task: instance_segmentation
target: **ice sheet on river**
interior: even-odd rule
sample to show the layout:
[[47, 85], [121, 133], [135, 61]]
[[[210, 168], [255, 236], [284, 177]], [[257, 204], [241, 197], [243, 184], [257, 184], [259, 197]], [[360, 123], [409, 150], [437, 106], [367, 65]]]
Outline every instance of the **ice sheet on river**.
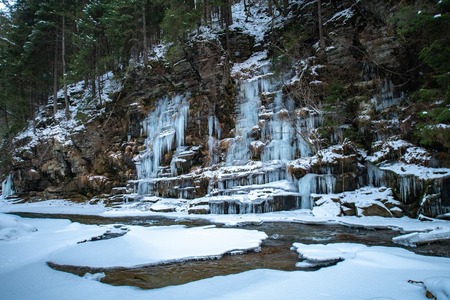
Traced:
[[249, 230], [225, 228], [218, 228], [211, 226], [189, 228], [179, 225], [173, 226], [151, 227], [130, 226], [127, 234], [118, 238], [78, 244], [55, 252], [49, 257], [49, 261], [57, 264], [64, 265], [99, 267], [133, 267], [141, 265], [146, 265], [198, 259], [218, 258], [227, 253], [238, 251], [258, 251], [261, 243], [267, 236], [264, 232]]

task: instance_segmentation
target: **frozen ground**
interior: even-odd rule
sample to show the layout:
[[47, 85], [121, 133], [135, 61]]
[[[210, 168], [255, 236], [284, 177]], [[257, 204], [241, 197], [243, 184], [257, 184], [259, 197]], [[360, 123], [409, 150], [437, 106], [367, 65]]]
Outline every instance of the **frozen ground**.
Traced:
[[[355, 244], [310, 245], [295, 243], [292, 249], [299, 252], [299, 264], [336, 259], [340, 261], [336, 265], [311, 272], [299, 271], [289, 272], [261, 269], [228, 276], [219, 276], [182, 285], [152, 290], [144, 290], [128, 287], [115, 287], [97, 281], [103, 274], [87, 274], [83, 277], [53, 270], [45, 264], [50, 261], [75, 265], [102, 266], [130, 266], [201, 257], [216, 257], [230, 251], [256, 249], [267, 235], [261, 232], [239, 229], [207, 227], [186, 228], [181, 226], [143, 228], [138, 226], [128, 226], [126, 235], [114, 239], [76, 244], [112, 230], [114, 226], [83, 225], [66, 220], [22, 218], [0, 213], [0, 299], [201, 299], [284, 299], [291, 298], [312, 299], [425, 299], [425, 287], [439, 295], [439, 299], [447, 299], [450, 291], [450, 258], [417, 255], [404, 249], [388, 247], [371, 247]], [[404, 232], [420, 231], [421, 235], [444, 233], [450, 228], [450, 222], [433, 220], [426, 222], [405, 218], [345, 217], [329, 219], [313, 217], [304, 210], [256, 215], [209, 215], [204, 218], [232, 225], [242, 222], [280, 221], [353, 224], [351, 226], [388, 227]], [[0, 206], [1, 212], [16, 211], [79, 214], [91, 214], [114, 217], [136, 215], [158, 215], [154, 213], [120, 209], [107, 209], [100, 205], [76, 205], [61, 200], [16, 205], [2, 199]], [[171, 213], [172, 218], [191, 218], [185, 213]]]

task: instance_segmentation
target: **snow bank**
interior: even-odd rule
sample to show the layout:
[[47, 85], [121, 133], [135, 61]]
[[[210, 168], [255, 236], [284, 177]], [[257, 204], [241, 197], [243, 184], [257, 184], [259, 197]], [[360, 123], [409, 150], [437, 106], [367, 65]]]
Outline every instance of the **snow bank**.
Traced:
[[406, 217], [398, 218], [372, 217], [362, 217], [350, 216], [340, 217], [333, 215], [320, 215], [314, 216], [309, 209], [305, 209], [259, 214], [235, 215], [190, 215], [186, 212], [159, 213], [141, 209], [135, 205], [147, 202], [136, 202], [127, 204], [123, 204], [119, 207], [105, 207], [103, 203], [93, 204], [86, 203], [82, 204], [61, 200], [50, 200], [32, 203], [24, 203], [14, 204], [10, 201], [0, 201], [0, 212], [8, 213], [15, 212], [32, 212], [39, 213], [79, 215], [96, 215], [108, 218], [128, 217], [139, 216], [160, 216], [177, 219], [203, 219], [230, 226], [235, 226], [241, 224], [268, 222], [289, 222], [309, 224], [340, 224], [345, 226], [384, 229], [391, 229], [399, 231], [403, 233], [430, 231], [439, 228], [445, 228], [450, 229], [450, 222], [444, 220], [430, 219], [426, 222]]
[[15, 298], [2, 297], [2, 291], [3, 279], [5, 275], [4, 273], [17, 268], [24, 266], [37, 260], [44, 260], [50, 252], [62, 247], [86, 240], [96, 236], [100, 236], [109, 230], [107, 226], [102, 226], [82, 225], [78, 223], [73, 223], [67, 220], [30, 219], [0, 214], [0, 227], [7, 228], [15, 230], [20, 229], [20, 235], [16, 232], [14, 235], [15, 239], [0, 239], [0, 280], [2, 283], [0, 286], [0, 298], [9, 299], [19, 299]]
[[59, 199], [57, 200], [52, 200], [14, 204], [14, 202], [8, 201], [0, 201], [0, 212], [5, 212], [9, 213], [18, 212], [46, 213], [53, 214], [68, 214], [91, 215], [99, 215], [105, 212], [106, 208], [103, 203], [92, 204], [86, 203], [77, 203], [66, 200]]

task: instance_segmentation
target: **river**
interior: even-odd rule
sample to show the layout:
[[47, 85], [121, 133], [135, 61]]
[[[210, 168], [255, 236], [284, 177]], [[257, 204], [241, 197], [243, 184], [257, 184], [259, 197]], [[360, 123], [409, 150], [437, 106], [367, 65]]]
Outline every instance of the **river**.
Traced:
[[[299, 260], [296, 252], [291, 250], [292, 243], [297, 242], [308, 244], [347, 243], [358, 243], [373, 246], [402, 247], [421, 255], [428, 255], [450, 257], [450, 240], [416, 247], [405, 247], [393, 244], [392, 238], [400, 234], [395, 231], [386, 229], [382, 230], [378, 229], [337, 225], [314, 225], [291, 222], [265, 222], [263, 223], [240, 225], [239, 228], [263, 231], [269, 236], [262, 244], [261, 252], [250, 252], [238, 255], [226, 255], [219, 259], [188, 261], [159, 265], [144, 266], [135, 268], [96, 268], [65, 266], [50, 264], [48, 265], [57, 270], [68, 272], [82, 276], [88, 273], [99, 273], [104, 272], [106, 276], [100, 280], [104, 283], [115, 285], [124, 285], [133, 286], [145, 289], [150, 289], [182, 284], [211, 277], [233, 274], [255, 269], [271, 269], [287, 271], [299, 270], [295, 265]], [[20, 217], [37, 218], [48, 218], [69, 219], [74, 222], [99, 225], [116, 224], [140, 226], [158, 226], [185, 225], [189, 227], [211, 225], [209, 221], [201, 219], [176, 219], [159, 216], [145, 217], [129, 217], [107, 218], [98, 216], [28, 213], [17, 213]], [[119, 235], [106, 236], [99, 238], [114, 238]], [[223, 224], [214, 224], [220, 228]]]

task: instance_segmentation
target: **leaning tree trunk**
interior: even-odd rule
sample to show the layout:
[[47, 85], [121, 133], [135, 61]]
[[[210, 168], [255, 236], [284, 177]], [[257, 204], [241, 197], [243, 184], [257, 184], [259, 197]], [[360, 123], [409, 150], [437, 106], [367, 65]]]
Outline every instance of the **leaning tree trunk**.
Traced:
[[57, 96], [58, 86], [58, 75], [57, 73], [58, 69], [57, 65], [58, 59], [58, 33], [56, 34], [55, 47], [54, 61], [53, 80], [53, 113], [55, 116], [58, 110]]

